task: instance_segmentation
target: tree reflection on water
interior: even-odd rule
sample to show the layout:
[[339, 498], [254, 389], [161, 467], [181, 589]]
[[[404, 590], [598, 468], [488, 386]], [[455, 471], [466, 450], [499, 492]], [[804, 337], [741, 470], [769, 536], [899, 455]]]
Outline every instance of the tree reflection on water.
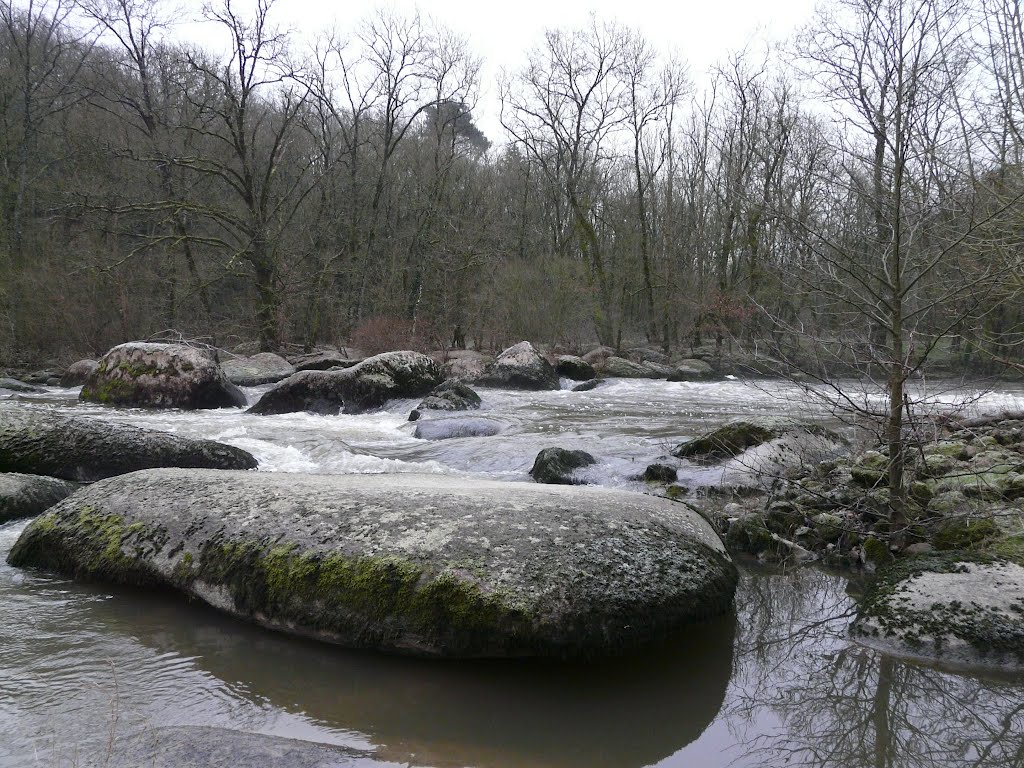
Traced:
[[734, 674], [724, 713], [736, 747], [736, 764], [908, 768], [963, 766], [1024, 767], [1024, 674], [956, 674], [890, 657], [851, 642], [846, 633], [855, 608], [844, 580], [820, 571], [808, 569], [783, 574], [746, 576], [737, 595], [738, 629]]

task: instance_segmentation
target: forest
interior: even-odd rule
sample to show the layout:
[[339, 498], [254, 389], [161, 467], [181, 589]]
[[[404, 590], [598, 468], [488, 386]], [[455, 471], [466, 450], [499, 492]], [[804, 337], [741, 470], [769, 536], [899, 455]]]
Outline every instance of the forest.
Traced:
[[[226, 41], [222, 50], [205, 49], [175, 36], [175, 7], [161, 0], [4, 0], [0, 14], [0, 358], [11, 365], [98, 355], [116, 343], [164, 334], [273, 351], [350, 343], [367, 352], [460, 346], [495, 350], [522, 338], [568, 350], [638, 341], [674, 353], [712, 345], [750, 345], [797, 366], [895, 366], [905, 379], [929, 359], [985, 367], [1019, 364], [1022, 326], [1018, 297], [1023, 281], [1024, 27], [1016, 0], [834, 0], [784, 44], [726, 52], [706, 78], [623, 24], [595, 17], [576, 28], [549, 29], [497, 83], [481, 83], [481, 58], [469, 41], [422, 15], [376, 9], [346, 28], [303, 39], [287, 32], [283, 2], [217, 0], [203, 12]], [[483, 85], [500, 93], [502, 136], [483, 135], [474, 112]]]

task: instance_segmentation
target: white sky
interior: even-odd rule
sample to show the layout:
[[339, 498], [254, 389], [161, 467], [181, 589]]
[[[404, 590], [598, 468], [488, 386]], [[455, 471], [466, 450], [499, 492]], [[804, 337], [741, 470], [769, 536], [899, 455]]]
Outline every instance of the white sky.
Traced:
[[[640, 30], [663, 54], [675, 50], [690, 66], [691, 77], [699, 88], [705, 72], [726, 55], [752, 41], [784, 39], [798, 26], [811, 18], [816, 0], [587, 0], [515, 0], [506, 3], [487, 0], [392, 0], [383, 5], [410, 14], [418, 8], [423, 15], [430, 16], [467, 37], [472, 48], [484, 59], [480, 100], [476, 112], [477, 122], [491, 140], [501, 144], [497, 79], [503, 67], [514, 71], [523, 61], [527, 50], [541, 41], [545, 28], [583, 26], [592, 11], [602, 20], [615, 20]], [[379, 4], [371, 2], [332, 2], [328, 0], [277, 0], [273, 13], [280, 26], [292, 26], [305, 36], [334, 25], [344, 32]], [[178, 29], [180, 34], [198, 38], [201, 43], [209, 32], [190, 26]], [[246, 8], [246, 0], [235, 0], [239, 9]], [[186, 0], [197, 9], [201, 0]]]

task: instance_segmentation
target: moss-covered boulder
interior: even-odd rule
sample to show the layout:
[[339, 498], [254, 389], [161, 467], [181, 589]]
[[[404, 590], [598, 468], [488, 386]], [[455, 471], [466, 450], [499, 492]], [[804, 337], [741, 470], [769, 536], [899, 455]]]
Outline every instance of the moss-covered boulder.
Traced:
[[159, 408], [202, 409], [245, 406], [245, 395], [225, 377], [215, 354], [211, 350], [179, 344], [132, 342], [113, 347], [98, 363], [97, 367], [86, 380], [80, 394], [81, 400], [111, 405]]
[[77, 490], [80, 486], [74, 483], [50, 477], [17, 473], [0, 473], [0, 523], [13, 519], [37, 515]]
[[590, 454], [581, 450], [570, 450], [557, 447], [544, 448], [539, 452], [529, 473], [537, 483], [570, 485], [582, 482], [575, 477], [575, 470], [595, 464], [597, 460]]
[[503, 351], [476, 381], [477, 385], [508, 389], [529, 390], [535, 391], [560, 389], [559, 377], [553, 366], [544, 359], [529, 342], [523, 341]]
[[349, 368], [332, 371], [301, 371], [286, 379], [262, 396], [249, 412], [266, 415], [307, 411], [320, 414], [335, 415], [339, 413], [356, 414], [384, 406], [390, 399], [419, 397], [427, 394], [441, 382], [441, 370], [437, 363], [428, 356], [412, 351], [386, 352], [369, 358]]
[[92, 481], [137, 470], [158, 467], [184, 467], [226, 469], [251, 469], [257, 466], [255, 458], [244, 450], [212, 441], [191, 439], [153, 430], [105, 422], [96, 418], [72, 417], [40, 409], [6, 405], [0, 405], [0, 471], [42, 475], [77, 481]]
[[901, 655], [931, 658], [956, 665], [990, 665], [1024, 667], [1024, 568], [1019, 563], [964, 553], [932, 554], [897, 561], [882, 572], [863, 600], [852, 628], [853, 635], [864, 642]]
[[101, 481], [62, 501], [28, 526], [10, 553], [8, 563], [17, 567], [36, 566], [83, 579], [174, 589], [226, 612], [271, 628], [355, 647], [423, 655], [475, 657], [596, 655], [644, 646], [689, 623], [730, 610], [738, 574], [711, 525], [683, 506], [657, 497], [600, 489], [502, 483], [432, 476], [395, 475], [382, 482], [379, 477], [168, 470], [150, 470]]
[[888, 480], [889, 463], [888, 457], [878, 451], [870, 450], [858, 455], [850, 469], [851, 479], [855, 484], [864, 488], [874, 488], [886, 485]]
[[678, 445], [672, 451], [672, 455], [696, 461], [709, 462], [719, 461], [738, 455], [749, 448], [756, 446], [778, 437], [795, 424], [772, 419], [756, 421], [744, 419], [735, 419], [716, 429], [703, 435]]
[[225, 374], [229, 381], [238, 386], [255, 386], [276, 383], [296, 373], [297, 369], [284, 358], [273, 353], [265, 352], [246, 357], [237, 357], [226, 360], [222, 365]]

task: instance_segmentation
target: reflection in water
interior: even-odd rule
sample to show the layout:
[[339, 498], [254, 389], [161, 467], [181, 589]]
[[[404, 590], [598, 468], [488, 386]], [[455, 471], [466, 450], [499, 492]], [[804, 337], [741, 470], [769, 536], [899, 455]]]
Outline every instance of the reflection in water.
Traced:
[[[816, 571], [804, 570], [782, 575], [746, 579], [739, 607], [736, 667], [723, 714], [738, 744], [735, 750], [738, 764], [865, 767], [1000, 766], [1019, 768], [1024, 764], [1024, 680], [1018, 675], [978, 677], [949, 674], [930, 667], [906, 663], [848, 642], [846, 635], [851, 606], [839, 579]], [[758, 733], [751, 735], [751, 723], [759, 724]]]

